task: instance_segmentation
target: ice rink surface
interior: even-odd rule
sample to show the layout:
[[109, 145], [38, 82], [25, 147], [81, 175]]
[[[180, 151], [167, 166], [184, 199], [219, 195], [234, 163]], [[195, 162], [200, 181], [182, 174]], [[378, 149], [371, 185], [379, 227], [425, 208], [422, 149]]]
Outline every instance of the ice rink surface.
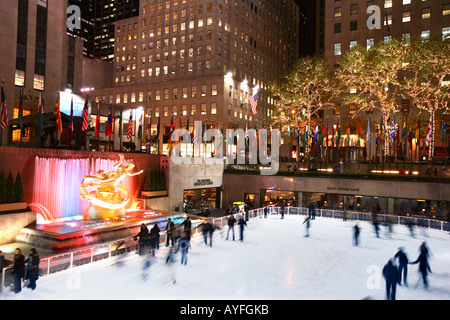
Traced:
[[[154, 258], [150, 258], [150, 267], [146, 268], [148, 256], [139, 256], [134, 252], [40, 278], [35, 291], [24, 287], [18, 295], [8, 291], [0, 295], [0, 300], [195, 300], [355, 300], [368, 299], [385, 300], [385, 281], [381, 274], [382, 267], [395, 255], [399, 247], [403, 247], [410, 261], [415, 261], [419, 254], [419, 246], [425, 241], [431, 253], [430, 264], [432, 272], [429, 276], [429, 288], [425, 290], [418, 269], [418, 264], [408, 266], [408, 287], [397, 286], [397, 300], [450, 300], [450, 236], [448, 232], [416, 228], [414, 238], [405, 226], [394, 225], [393, 232], [389, 233], [387, 227], [381, 226], [380, 238], [376, 238], [373, 227], [370, 223], [321, 218], [311, 219], [310, 236], [306, 237], [305, 216], [286, 216], [282, 220], [278, 214], [265, 218], [254, 218], [247, 222], [248, 226], [244, 232], [244, 242], [239, 241], [239, 229], [235, 226], [236, 240], [225, 240], [228, 226], [214, 232], [212, 247], [205, 245], [201, 236], [192, 239], [187, 265], [180, 265], [180, 253], [175, 254], [176, 261], [170, 268], [165, 262], [168, 250], [163, 244]], [[360, 243], [357, 247], [352, 244], [353, 227], [356, 222], [361, 228]], [[172, 275], [177, 280], [173, 284]]]

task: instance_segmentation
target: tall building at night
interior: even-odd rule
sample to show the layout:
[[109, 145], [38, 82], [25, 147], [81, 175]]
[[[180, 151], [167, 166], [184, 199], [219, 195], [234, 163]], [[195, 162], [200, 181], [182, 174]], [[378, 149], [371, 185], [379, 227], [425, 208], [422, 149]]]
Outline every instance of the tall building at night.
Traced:
[[79, 19], [80, 24], [81, 28], [68, 29], [67, 32], [70, 36], [82, 38], [83, 42], [83, 53], [85, 57], [93, 58], [94, 46], [94, 8], [95, 0], [68, 0], [68, 6], [77, 6], [80, 10], [81, 15]]
[[[381, 41], [385, 41], [391, 38], [399, 38], [406, 37], [412, 39], [422, 37], [426, 38], [439, 34], [450, 35], [450, 0], [374, 0], [370, 1], [362, 0], [326, 0], [325, 9], [325, 53], [330, 67], [334, 66], [342, 55], [353, 46], [357, 44], [368, 48]], [[372, 5], [377, 5], [381, 10], [381, 29], [367, 29], [366, 22], [372, 13], [367, 14], [367, 8]]]
[[[277, 79], [291, 68], [299, 56], [299, 9], [294, 0], [275, 1], [263, 0], [246, 1], [240, 0], [178, 0], [156, 1], [141, 0], [139, 16], [115, 23], [114, 87], [93, 92], [90, 97], [102, 103], [102, 115], [106, 117], [110, 105], [114, 106], [116, 117], [123, 109], [123, 124], [126, 129], [131, 109], [136, 126], [132, 140], [139, 146], [141, 142], [137, 137], [137, 125], [143, 116], [145, 129], [151, 121], [152, 135], [156, 136], [158, 122], [160, 122], [159, 152], [167, 153], [169, 149], [169, 130], [172, 117], [176, 128], [189, 125], [191, 133], [194, 120], [201, 120], [204, 125], [221, 129], [234, 128], [269, 128], [273, 102], [266, 90], [270, 82]], [[252, 110], [249, 99], [258, 92], [258, 111]], [[126, 130], [122, 130], [122, 141], [129, 141]], [[116, 122], [115, 137], [118, 131], [118, 122]], [[118, 140], [115, 146], [118, 150]]]
[[[68, 35], [67, 26], [67, 15], [68, 1], [26, 0], [4, 0], [0, 9], [0, 14], [2, 18], [2, 28], [0, 28], [0, 36], [2, 40], [2, 46], [0, 46], [0, 79], [5, 81], [5, 92], [8, 109], [8, 117], [10, 122], [18, 117], [19, 110], [20, 92], [23, 92], [23, 116], [37, 114], [39, 98], [41, 95], [45, 113], [53, 112], [58, 91], [63, 91], [67, 89], [76, 90], [81, 87], [82, 75], [83, 43], [82, 39]], [[16, 145], [21, 141], [22, 145], [32, 144], [40, 139], [40, 134], [33, 123], [24, 124], [23, 135], [16, 125], [10, 125], [9, 130], [3, 129], [1, 135], [2, 145]]]
[[93, 2], [93, 10], [94, 22], [92, 47], [93, 45], [93, 56], [96, 58], [112, 62], [114, 57], [115, 24], [118, 21], [139, 15], [139, 4], [140, 0], [118, 0], [114, 1], [108, 0], [89, 0]]

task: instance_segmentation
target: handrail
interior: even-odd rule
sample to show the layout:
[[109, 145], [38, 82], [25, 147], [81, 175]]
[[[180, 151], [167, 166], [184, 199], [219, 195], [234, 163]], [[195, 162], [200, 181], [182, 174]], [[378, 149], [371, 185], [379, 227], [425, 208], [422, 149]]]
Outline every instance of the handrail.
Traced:
[[[45, 257], [40, 260], [40, 276], [46, 276], [79, 266], [114, 257], [124, 253], [138, 250], [139, 246], [137, 241], [132, 237], [117, 240], [89, 247], [82, 248], [75, 250]], [[390, 222], [396, 224], [407, 224], [411, 219], [416, 226], [441, 230], [442, 231], [450, 231], [450, 222], [441, 221], [415, 217], [387, 215], [385, 214], [377, 214], [381, 223]], [[232, 215], [237, 216], [245, 215], [246, 220], [264, 215], [264, 208], [249, 210], [248, 213], [242, 212], [216, 218], [207, 219], [220, 228], [226, 226], [228, 217]], [[343, 211], [334, 209], [316, 209], [316, 216], [321, 217], [339, 219], [343, 219]], [[12, 286], [11, 267], [4, 267], [1, 274], [0, 293], [6, 286]], [[354, 211], [348, 211], [348, 220], [371, 221], [372, 217], [370, 213]], [[292, 215], [308, 215], [308, 208], [302, 207], [285, 207], [285, 214]], [[199, 227], [204, 221], [197, 221], [192, 223], [192, 237], [198, 236], [200, 232]], [[280, 214], [280, 207], [269, 207], [269, 214]], [[161, 231], [159, 244], [167, 242], [165, 231]], [[177, 228], [181, 228], [180, 224]]]

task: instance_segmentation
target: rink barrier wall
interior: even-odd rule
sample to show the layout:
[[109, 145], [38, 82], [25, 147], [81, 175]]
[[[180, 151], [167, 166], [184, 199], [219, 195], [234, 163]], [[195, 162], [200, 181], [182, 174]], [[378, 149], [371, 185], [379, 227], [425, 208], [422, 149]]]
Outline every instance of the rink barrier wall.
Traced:
[[[138, 241], [131, 237], [93, 246], [59, 254], [45, 257], [40, 259], [39, 276], [41, 277], [72, 269], [76, 267], [119, 256], [129, 252], [138, 251], [139, 247]], [[393, 223], [394, 224], [407, 225], [410, 221], [416, 226], [444, 231], [450, 231], [450, 222], [414, 217], [377, 214], [378, 219], [381, 224]], [[0, 282], [0, 292], [6, 289], [12, 290], [13, 284], [12, 267], [6, 267], [2, 270]], [[317, 217], [322, 217], [334, 219], [343, 219], [345, 213], [341, 210], [315, 209]], [[237, 221], [241, 216], [247, 221], [250, 219], [260, 217], [264, 215], [264, 207], [247, 211], [247, 213], [243, 212], [234, 214]], [[347, 211], [347, 220], [364, 221], [371, 221], [372, 217], [371, 213], [352, 211]], [[290, 215], [307, 215], [309, 210], [303, 207], [285, 207], [285, 214]], [[227, 226], [229, 215], [210, 219], [214, 226], [220, 228]], [[200, 225], [204, 222], [200, 221], [192, 224], [192, 238], [201, 235]], [[280, 214], [282, 208], [278, 207], [268, 207], [269, 215]], [[164, 245], [167, 240], [167, 234], [163, 230], [160, 234], [159, 244]]]

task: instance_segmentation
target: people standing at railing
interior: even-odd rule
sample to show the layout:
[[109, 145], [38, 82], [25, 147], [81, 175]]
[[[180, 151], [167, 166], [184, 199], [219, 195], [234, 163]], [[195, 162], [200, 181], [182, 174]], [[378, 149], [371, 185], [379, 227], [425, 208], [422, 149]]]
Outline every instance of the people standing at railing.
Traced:
[[185, 235], [190, 242], [191, 234], [192, 223], [191, 221], [189, 215], [181, 224], [184, 228]]
[[14, 254], [12, 270], [12, 272], [14, 280], [14, 292], [17, 293], [21, 292], [21, 286], [22, 278], [24, 278], [25, 274], [25, 257], [21, 249], [20, 248], [16, 248]]
[[266, 205], [264, 208], [264, 218], [267, 218], [268, 211], [268, 207]]
[[227, 233], [226, 240], [228, 240], [230, 231], [231, 229], [233, 237], [233, 241], [235, 240], [235, 236], [234, 227], [236, 223], [236, 220], [234, 216], [232, 215], [228, 217], [227, 226], [228, 224], [228, 229]]
[[30, 280], [29, 281], [29, 286], [28, 284], [27, 288], [32, 288], [30, 289], [35, 290], [36, 286], [36, 281], [38, 280], [39, 276], [39, 268], [40, 258], [38, 253], [36, 249], [35, 248], [31, 248], [29, 252], [28, 258], [23, 262], [27, 263], [27, 268], [26, 279]]
[[142, 255], [144, 252], [144, 250], [149, 241], [149, 231], [147, 227], [144, 223], [142, 223], [140, 228], [140, 232], [138, 234], [134, 236], [134, 240], [137, 240], [135, 239], [139, 238], [138, 242], [139, 246], [139, 255]]
[[168, 218], [166, 227], [164, 231], [166, 232], [166, 247], [168, 247], [171, 240], [172, 243], [172, 246], [174, 246], [174, 237], [173, 232], [175, 228], [174, 223], [170, 220], [172, 219]]
[[0, 249], [0, 273], [5, 266], [6, 268], [5, 256], [4, 256], [2, 251]]

